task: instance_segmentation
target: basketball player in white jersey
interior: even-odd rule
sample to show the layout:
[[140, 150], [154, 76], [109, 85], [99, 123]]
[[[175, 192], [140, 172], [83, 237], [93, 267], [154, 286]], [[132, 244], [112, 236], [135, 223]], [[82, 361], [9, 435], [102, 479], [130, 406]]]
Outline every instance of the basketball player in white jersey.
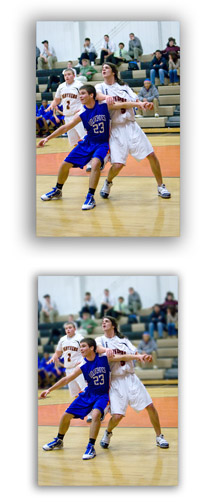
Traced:
[[[65, 82], [59, 85], [56, 92], [54, 99], [46, 110], [54, 109], [61, 102], [63, 106], [63, 113], [65, 117], [65, 125], [72, 121], [74, 115], [80, 110], [82, 106], [79, 97], [79, 89], [82, 85], [82, 83], [75, 80], [75, 73], [74, 69], [66, 69], [64, 72], [64, 76]], [[72, 146], [76, 145], [81, 138], [83, 138], [86, 132], [81, 122], [72, 129], [68, 131], [68, 137], [70, 145]]]
[[[110, 408], [111, 416], [106, 430], [100, 444], [104, 448], [108, 448], [111, 438], [113, 429], [117, 426], [126, 413], [128, 404], [136, 411], [139, 412], [146, 408], [151, 422], [156, 434], [156, 445], [162, 448], [168, 448], [169, 444], [161, 433], [160, 423], [157, 411], [154, 406], [151, 398], [145, 387], [136, 375], [134, 369], [133, 361], [129, 362], [123, 361], [119, 363], [110, 362], [111, 376], [111, 382], [109, 394], [110, 400]], [[137, 354], [137, 349], [129, 340], [119, 333], [117, 326], [117, 322], [115, 318], [107, 316], [103, 318], [102, 327], [104, 335], [96, 338], [97, 347], [97, 351], [102, 352], [103, 349], [107, 351], [108, 349], [112, 350], [114, 354]], [[153, 356], [145, 354], [143, 356], [145, 362], [151, 362]]]
[[[66, 376], [68, 376], [77, 365], [81, 362], [82, 358], [80, 347], [80, 343], [84, 337], [82, 335], [76, 334], [76, 325], [72, 322], [65, 325], [65, 336], [61, 337], [59, 341], [55, 352], [52, 357], [47, 363], [57, 362], [60, 357], [64, 357], [64, 366], [66, 370]], [[75, 379], [75, 380], [70, 382], [68, 385], [71, 397], [77, 396], [87, 385], [82, 374]]]
[[[112, 181], [119, 173], [126, 163], [129, 152], [137, 161], [147, 158], [150, 164], [153, 173], [157, 182], [158, 190], [158, 196], [165, 198], [169, 198], [172, 196], [163, 183], [161, 171], [159, 162], [155, 154], [152, 146], [145, 134], [136, 122], [133, 109], [127, 110], [123, 110], [110, 111], [111, 121], [110, 149], [111, 167], [100, 193], [103, 198], [108, 198], [112, 185]], [[137, 101], [137, 96], [128, 85], [123, 83], [118, 77], [117, 67], [111, 63], [105, 63], [102, 68], [102, 74], [105, 82], [96, 84], [97, 93], [101, 93], [99, 99], [104, 99], [108, 96], [113, 97], [114, 102]], [[147, 102], [143, 102], [146, 108], [151, 108], [152, 104]]]

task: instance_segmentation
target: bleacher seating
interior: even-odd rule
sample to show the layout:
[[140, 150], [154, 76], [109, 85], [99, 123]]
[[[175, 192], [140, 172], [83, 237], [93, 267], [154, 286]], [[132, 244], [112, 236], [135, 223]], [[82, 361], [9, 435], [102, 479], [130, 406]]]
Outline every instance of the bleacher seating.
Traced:
[[[161, 86], [158, 78], [155, 79], [155, 84], [158, 88], [159, 94], [159, 118], [154, 117], [154, 111], [145, 111], [142, 118], [137, 118], [136, 120], [140, 127], [146, 131], [159, 128], [160, 132], [166, 132], [168, 127], [170, 131], [180, 131], [180, 85], [173, 86], [169, 85], [169, 78], [165, 77], [165, 86]], [[146, 55], [142, 55], [140, 61], [140, 70], [128, 70], [128, 63], [122, 63], [118, 68], [121, 79], [125, 81], [129, 86], [133, 88], [134, 92], [138, 94], [140, 89], [143, 85], [144, 78], [149, 78], [150, 74], [150, 63], [153, 58], [153, 54]], [[36, 71], [36, 100], [38, 105], [40, 105], [43, 98], [50, 102], [53, 100], [58, 85], [53, 83], [52, 87], [52, 91], [47, 93], [46, 90], [49, 75], [53, 74], [57, 75], [68, 66], [66, 61], [56, 62], [52, 70], [46, 69]], [[102, 68], [99, 64], [99, 59], [96, 59], [95, 69], [99, 72], [93, 75], [92, 80], [88, 83], [95, 86], [98, 82], [103, 82], [102, 74], [101, 72]], [[78, 60], [74, 62], [74, 67], [78, 62]], [[178, 74], [180, 77], [180, 70], [178, 70]]]

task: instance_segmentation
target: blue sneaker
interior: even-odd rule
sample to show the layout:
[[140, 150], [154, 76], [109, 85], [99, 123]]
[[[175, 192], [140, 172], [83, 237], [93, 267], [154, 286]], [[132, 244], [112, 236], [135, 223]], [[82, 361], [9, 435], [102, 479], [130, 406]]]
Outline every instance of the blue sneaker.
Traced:
[[51, 442], [43, 446], [43, 450], [48, 451], [50, 451], [54, 449], [59, 449], [63, 448], [63, 441], [57, 437], [58, 438], [54, 438], [54, 441]]
[[56, 187], [54, 187], [51, 191], [42, 195], [41, 198], [43, 201], [47, 201], [53, 199], [60, 199], [62, 196], [62, 190], [61, 190]]
[[96, 454], [94, 447], [91, 443], [88, 443], [87, 448], [86, 446], [86, 450], [82, 458], [83, 460], [84, 458], [84, 460], [93, 458], [97, 455]]
[[94, 198], [92, 194], [88, 193], [86, 198], [85, 202], [82, 207], [82, 210], [86, 210], [93, 209], [96, 205]]

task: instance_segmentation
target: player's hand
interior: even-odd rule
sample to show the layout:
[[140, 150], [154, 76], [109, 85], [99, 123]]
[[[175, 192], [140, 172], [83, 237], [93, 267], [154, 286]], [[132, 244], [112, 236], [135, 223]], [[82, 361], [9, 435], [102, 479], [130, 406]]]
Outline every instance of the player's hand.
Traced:
[[40, 394], [40, 395], [39, 399], [46, 398], [49, 392], [49, 389], [48, 389], [44, 391]]
[[54, 107], [53, 107], [51, 103], [45, 110], [45, 112], [47, 112], [51, 110], [53, 110]]
[[114, 103], [114, 98], [112, 96], [108, 96], [107, 95], [106, 100], [107, 105], [113, 105]]
[[142, 356], [142, 360], [145, 362], [150, 362], [148, 363], [152, 362], [152, 355], [144, 354]]
[[38, 147], [44, 147], [45, 143], [49, 142], [48, 141], [48, 138], [47, 137], [41, 140], [40, 141], [37, 146]]
[[143, 103], [144, 109], [153, 110], [154, 106], [152, 102], [146, 102], [148, 101], [144, 102]]
[[107, 358], [110, 358], [114, 357], [114, 353], [112, 349], [108, 349], [107, 348], [106, 353]]
[[55, 119], [57, 123], [60, 123], [60, 121], [57, 116]]

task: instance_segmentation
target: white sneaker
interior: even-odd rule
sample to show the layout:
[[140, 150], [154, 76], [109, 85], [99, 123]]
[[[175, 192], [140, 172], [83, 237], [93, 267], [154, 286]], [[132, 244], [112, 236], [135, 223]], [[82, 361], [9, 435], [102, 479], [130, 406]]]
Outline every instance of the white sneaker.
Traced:
[[101, 441], [100, 442], [101, 447], [105, 448], [106, 449], [108, 448], [110, 443], [111, 437], [113, 435], [112, 432], [108, 433], [106, 429], [105, 432]]
[[87, 423], [91, 423], [92, 421], [92, 417], [90, 413], [87, 417], [87, 421], [86, 419]]
[[167, 189], [165, 185], [165, 184], [160, 185], [162, 186], [158, 186], [158, 196], [161, 196], [163, 198], [170, 198], [171, 196], [171, 194]]
[[156, 437], [156, 442], [157, 446], [159, 446], [161, 448], [169, 448], [169, 444], [164, 438], [163, 434], [160, 434], [162, 435]]
[[159, 115], [158, 113], [155, 113], [155, 116], [156, 118], [160, 116]]
[[113, 184], [112, 182], [108, 182], [107, 179], [106, 179], [100, 192], [101, 197], [106, 199], [107, 198], [108, 198], [110, 193], [111, 187]]

